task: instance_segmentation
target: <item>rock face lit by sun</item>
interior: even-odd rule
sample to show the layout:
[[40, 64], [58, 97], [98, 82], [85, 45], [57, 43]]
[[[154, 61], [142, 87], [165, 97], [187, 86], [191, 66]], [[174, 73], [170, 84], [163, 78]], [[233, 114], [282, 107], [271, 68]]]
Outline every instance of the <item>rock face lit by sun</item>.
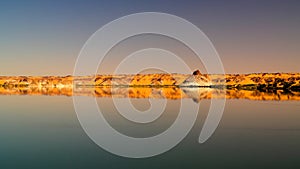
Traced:
[[274, 73], [244, 74], [210, 75], [202, 74], [198, 69], [191, 74], [148, 74], [126, 75], [103, 75], [75, 77], [71, 76], [4, 76], [0, 77], [0, 95], [59, 95], [72, 96], [77, 95], [82, 96], [105, 97], [111, 97], [148, 98], [163, 98], [172, 99], [191, 98], [195, 101], [206, 99], [226, 97], [228, 99], [234, 99], [269, 100], [300, 100], [300, 74], [282, 73]]
[[205, 87], [226, 86], [227, 88], [248, 89], [277, 89], [296, 90], [300, 90], [300, 73], [268, 73], [240, 74], [214, 75], [201, 74], [200, 70], [195, 70], [192, 75], [184, 74], [147, 74], [125, 75], [106, 75], [84, 76], [79, 77], [65, 76], [4, 76], [0, 77], [0, 87], [4, 88], [21, 87], [51, 87], [60, 89], [60, 88], [76, 86], [119, 86], [136, 87], [140, 86], [157, 87], [173, 86], [180, 87]]

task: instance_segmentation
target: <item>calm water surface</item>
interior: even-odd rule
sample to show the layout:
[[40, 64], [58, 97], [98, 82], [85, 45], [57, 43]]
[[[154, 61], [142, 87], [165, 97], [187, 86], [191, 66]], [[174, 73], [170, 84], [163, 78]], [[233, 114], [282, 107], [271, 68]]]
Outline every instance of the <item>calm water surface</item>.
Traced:
[[[111, 154], [98, 147], [85, 133], [81, 127], [73, 107], [72, 97], [60, 96], [0, 96], [0, 168], [217, 168], [300, 168], [300, 101], [257, 101], [241, 99], [233, 99], [227, 100], [224, 114], [218, 128], [210, 139], [203, 144], [198, 144], [198, 137], [206, 117], [208, 108], [210, 104], [210, 100], [202, 100], [197, 120], [193, 128], [186, 138], [173, 149], [163, 154], [151, 158], [141, 159], [128, 159]], [[178, 110], [178, 100], [169, 100], [166, 115], [162, 115], [157, 121], [144, 128], [134, 127], [134, 124], [124, 120], [115, 110], [110, 108], [111, 98], [97, 98], [98, 104], [105, 109], [105, 116], [116, 130], [125, 133], [142, 137], [157, 134], [168, 128], [177, 116]], [[141, 111], [149, 107], [148, 99], [131, 99], [134, 106]]]

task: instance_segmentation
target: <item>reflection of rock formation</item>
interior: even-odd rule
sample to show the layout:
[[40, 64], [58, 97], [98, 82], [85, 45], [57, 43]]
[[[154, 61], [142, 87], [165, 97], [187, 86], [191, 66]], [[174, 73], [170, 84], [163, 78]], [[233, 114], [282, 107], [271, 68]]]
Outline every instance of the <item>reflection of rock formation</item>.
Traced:
[[[185, 94], [188, 98], [192, 98], [194, 102], [198, 102], [202, 99], [207, 98], [209, 98], [209, 95], [216, 89], [208, 88], [202, 88], [188, 87], [184, 87], [180, 89], [185, 93]], [[224, 94], [223, 95], [224, 97]]]
[[39, 86], [35, 87], [12, 87], [8, 88], [0, 87], [0, 95], [48, 95], [53, 96], [53, 95], [76, 96], [106, 97], [129, 98], [154, 98], [161, 99], [159, 98], [173, 99], [192, 98], [195, 102], [199, 102], [202, 99], [219, 99], [223, 98], [232, 99], [239, 99], [262, 100], [300, 100], [300, 92], [287, 91], [281, 90], [264, 91], [254, 90], [242, 90], [232, 89], [228, 90], [213, 88], [185, 87], [181, 88], [175, 87], [159, 87], [155, 88], [147, 87], [75, 87], [71, 86], [65, 87], [42, 87]]

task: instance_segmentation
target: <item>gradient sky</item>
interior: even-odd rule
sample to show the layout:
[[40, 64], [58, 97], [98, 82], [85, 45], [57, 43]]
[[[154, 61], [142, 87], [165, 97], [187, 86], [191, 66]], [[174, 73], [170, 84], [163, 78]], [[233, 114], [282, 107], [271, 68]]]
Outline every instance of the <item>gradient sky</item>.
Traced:
[[153, 0], [149, 1], [78, 1], [35, 1], [31, 0], [23, 1], [0, 1], [0, 75], [63, 75], [72, 74], [75, 62], [79, 52], [85, 42], [94, 32], [107, 23], [122, 16], [139, 12], [163, 12], [173, 14], [186, 19], [196, 25], [208, 36], [215, 46], [223, 62], [226, 73], [276, 72], [300, 72], [300, 1], [250, 1], [246, 2], [232, 1], [176, 1], [172, 0], [158, 1]]

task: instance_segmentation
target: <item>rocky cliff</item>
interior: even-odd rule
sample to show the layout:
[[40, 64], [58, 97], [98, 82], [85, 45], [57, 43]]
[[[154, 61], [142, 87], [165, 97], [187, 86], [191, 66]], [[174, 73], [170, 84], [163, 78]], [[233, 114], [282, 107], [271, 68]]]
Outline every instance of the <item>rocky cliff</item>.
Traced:
[[4, 76], [0, 77], [0, 87], [4, 88], [23, 87], [49, 87], [58, 88], [77, 86], [107, 86], [140, 87], [164, 87], [168, 86], [181, 87], [226, 87], [230, 89], [262, 90], [280, 89], [298, 91], [300, 90], [300, 73], [265, 73], [243, 74], [212, 75], [202, 74], [197, 70], [190, 75], [184, 74], [148, 74], [126, 75], [102, 75], [78, 77], [66, 76], [62, 77], [54, 76]]

